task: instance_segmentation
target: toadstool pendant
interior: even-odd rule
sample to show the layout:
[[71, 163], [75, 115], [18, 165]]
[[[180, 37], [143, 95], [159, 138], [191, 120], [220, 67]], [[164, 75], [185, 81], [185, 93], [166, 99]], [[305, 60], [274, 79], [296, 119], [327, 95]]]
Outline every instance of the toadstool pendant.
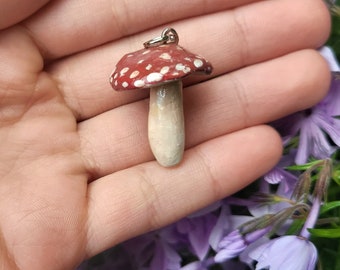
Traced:
[[117, 64], [115, 69], [110, 76], [110, 82], [114, 90], [121, 91], [146, 88], [150, 88], [150, 99], [148, 123], [148, 136], [151, 149], [158, 163], [165, 167], [175, 166], [182, 160], [185, 144], [185, 133], [183, 107], [182, 86], [182, 79], [193, 73], [211, 74], [212, 70], [211, 64], [202, 57], [187, 51], [178, 45], [178, 36], [175, 30], [171, 28], [165, 28], [161, 35], [144, 43], [144, 48], [135, 52], [125, 55]]

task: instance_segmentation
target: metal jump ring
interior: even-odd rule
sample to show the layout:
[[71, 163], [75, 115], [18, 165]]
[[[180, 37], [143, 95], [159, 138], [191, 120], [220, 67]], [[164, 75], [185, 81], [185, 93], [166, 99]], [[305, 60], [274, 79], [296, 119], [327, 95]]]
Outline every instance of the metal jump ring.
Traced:
[[148, 41], [143, 44], [145, 48], [153, 47], [158, 46], [164, 44], [173, 43], [178, 44], [179, 38], [177, 32], [172, 28], [165, 28], [162, 32], [160, 37], [156, 37]]

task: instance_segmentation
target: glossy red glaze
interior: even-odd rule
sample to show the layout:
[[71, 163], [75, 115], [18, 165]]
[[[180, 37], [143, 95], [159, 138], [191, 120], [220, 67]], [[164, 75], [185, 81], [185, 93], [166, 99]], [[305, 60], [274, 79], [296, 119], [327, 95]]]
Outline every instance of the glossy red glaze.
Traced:
[[201, 56], [188, 52], [180, 46], [175, 44], [165, 44], [163, 45], [146, 48], [126, 55], [117, 63], [116, 68], [112, 73], [110, 78], [110, 82], [113, 88], [118, 91], [125, 90], [129, 90], [147, 88], [169, 82], [173, 80], [179, 80], [193, 73], [201, 73], [210, 74], [213, 68], [211, 64]]

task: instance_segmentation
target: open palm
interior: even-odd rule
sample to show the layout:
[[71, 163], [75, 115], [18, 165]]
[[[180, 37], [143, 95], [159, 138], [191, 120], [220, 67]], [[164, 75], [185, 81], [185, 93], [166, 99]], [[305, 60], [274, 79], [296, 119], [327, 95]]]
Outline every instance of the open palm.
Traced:
[[[0, 38], [0, 269], [72, 269], [84, 259], [131, 237], [165, 225], [240, 189], [271, 168], [280, 157], [281, 143], [275, 131], [263, 124], [315, 104], [326, 92], [329, 82], [327, 66], [314, 49], [322, 45], [328, 35], [329, 23], [327, 10], [319, 0], [291, 0], [269, 1], [241, 0], [185, 1], [180, 0], [108, 1], [31, 1], [17, 0], [13, 1], [1, 1]], [[183, 163], [173, 168], [162, 168], [154, 161], [147, 140], [148, 91], [121, 93], [111, 90], [108, 79], [112, 68], [123, 54], [142, 48], [142, 43], [160, 33], [164, 25], [174, 27], [180, 35], [180, 44], [189, 50], [203, 55], [213, 63], [215, 70], [209, 80], [199, 77], [185, 82], [184, 101], [187, 140]]]

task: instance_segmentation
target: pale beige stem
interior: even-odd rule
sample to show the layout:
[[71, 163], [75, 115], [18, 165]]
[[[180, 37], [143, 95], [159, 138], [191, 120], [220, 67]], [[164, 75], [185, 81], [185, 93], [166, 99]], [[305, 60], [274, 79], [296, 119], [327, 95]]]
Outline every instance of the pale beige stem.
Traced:
[[148, 125], [148, 136], [151, 149], [156, 159], [162, 166], [167, 167], [173, 166], [177, 164], [181, 161], [183, 155], [185, 138], [183, 109], [182, 86], [181, 80], [177, 80], [169, 83], [154, 87], [150, 89], [150, 103]]

